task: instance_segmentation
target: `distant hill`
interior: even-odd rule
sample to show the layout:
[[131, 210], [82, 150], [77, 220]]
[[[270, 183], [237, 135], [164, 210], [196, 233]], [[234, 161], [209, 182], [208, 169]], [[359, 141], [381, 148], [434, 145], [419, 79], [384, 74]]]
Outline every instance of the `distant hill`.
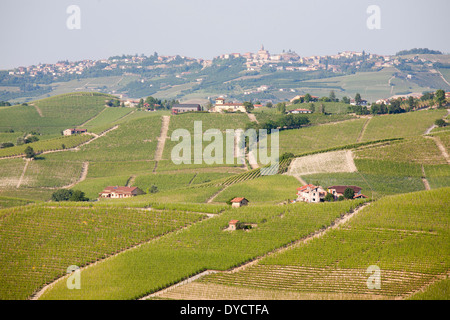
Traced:
[[442, 54], [442, 52], [440, 51], [435, 50], [431, 50], [427, 48], [415, 48], [413, 49], [407, 50], [403, 50], [396, 53], [397, 57], [399, 55], [418, 54]]

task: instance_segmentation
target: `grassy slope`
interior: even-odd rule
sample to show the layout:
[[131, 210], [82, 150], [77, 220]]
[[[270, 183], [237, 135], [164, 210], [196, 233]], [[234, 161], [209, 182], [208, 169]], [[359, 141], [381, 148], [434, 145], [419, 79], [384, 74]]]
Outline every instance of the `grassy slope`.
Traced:
[[[13, 129], [16, 131], [37, 131], [44, 134], [60, 133], [62, 130], [79, 125], [92, 118], [104, 109], [106, 99], [110, 99], [112, 96], [101, 94], [75, 93], [57, 96], [36, 101], [27, 106], [20, 105], [4, 110], [0, 110], [0, 131], [8, 129]], [[43, 115], [41, 116], [33, 105], [37, 106]]]
[[[321, 204], [313, 207], [300, 204], [291, 208], [278, 206], [266, 207], [251, 207], [229, 210], [216, 217], [195, 225], [177, 234], [171, 234], [150, 245], [143, 245], [139, 249], [123, 253], [115, 258], [82, 271], [81, 276], [86, 284], [83, 290], [75, 292], [69, 292], [63, 283], [59, 283], [44, 295], [43, 299], [128, 299], [137, 297], [180, 280], [184, 277], [204, 269], [226, 269], [258, 256], [310, 233], [324, 225], [328, 224], [342, 213], [348, 210], [351, 202], [335, 204]], [[258, 227], [248, 232], [243, 231], [229, 232], [222, 230], [227, 226], [229, 219], [237, 219], [250, 223], [258, 223]]]
[[107, 208], [76, 208], [72, 207], [58, 208], [41, 206], [18, 207], [0, 210], [0, 217], [1, 221], [0, 232], [1, 238], [0, 263], [2, 271], [2, 284], [0, 288], [0, 299], [25, 299], [47, 282], [51, 281], [56, 277], [62, 277], [70, 265], [82, 266], [144, 241], [174, 230], [201, 219], [202, 215], [176, 212], [151, 212], [138, 210]]
[[[304, 292], [324, 292], [394, 295], [403, 295], [418, 289], [425, 284], [435, 275], [448, 272], [450, 262], [448, 254], [450, 235], [448, 226], [450, 222], [449, 198], [444, 196], [450, 192], [450, 188], [386, 197], [374, 203], [345, 225], [307, 243], [303, 243], [296, 247], [263, 259], [258, 265], [234, 274], [218, 274], [205, 277], [203, 282], [230, 284], [248, 288], [285, 289]], [[377, 265], [381, 270], [381, 290], [368, 290], [366, 283], [368, 276], [363, 274], [370, 265]], [[287, 274], [282, 270], [292, 270]], [[278, 282], [273, 278], [277, 275]], [[405, 273], [412, 272], [417, 274]]]

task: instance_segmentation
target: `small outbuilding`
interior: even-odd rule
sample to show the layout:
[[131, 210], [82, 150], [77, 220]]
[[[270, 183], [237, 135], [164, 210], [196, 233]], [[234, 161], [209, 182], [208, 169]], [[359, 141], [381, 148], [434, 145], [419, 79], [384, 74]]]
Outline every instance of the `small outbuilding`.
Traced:
[[235, 230], [239, 229], [240, 221], [238, 220], [231, 220], [229, 223], [228, 231], [229, 230]]
[[247, 205], [249, 201], [246, 198], [242, 197], [237, 197], [231, 200], [232, 207], [241, 207]]

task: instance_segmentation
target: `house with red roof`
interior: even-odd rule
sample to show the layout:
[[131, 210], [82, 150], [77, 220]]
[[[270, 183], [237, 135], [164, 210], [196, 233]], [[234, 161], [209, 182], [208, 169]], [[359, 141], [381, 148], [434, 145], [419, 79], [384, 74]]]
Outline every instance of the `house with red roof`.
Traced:
[[312, 184], [308, 184], [301, 187], [297, 188], [297, 201], [300, 201], [310, 203], [318, 203], [324, 201], [324, 199], [327, 193], [321, 186], [316, 186]]
[[246, 198], [242, 197], [237, 197], [233, 199], [232, 198], [231, 203], [233, 208], [237, 207], [241, 207], [247, 205], [249, 201]]

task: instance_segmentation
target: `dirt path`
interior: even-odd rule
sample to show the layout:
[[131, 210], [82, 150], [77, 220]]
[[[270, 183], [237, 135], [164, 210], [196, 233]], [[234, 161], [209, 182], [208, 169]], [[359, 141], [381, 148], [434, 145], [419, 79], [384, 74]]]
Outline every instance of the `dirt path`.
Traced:
[[160, 137], [158, 137], [158, 141], [157, 146], [155, 153], [155, 166], [152, 173], [156, 173], [157, 168], [158, 164], [158, 161], [162, 160], [163, 153], [165, 144], [167, 137], [168, 130], [170, 122], [170, 116], [163, 116], [162, 119], [162, 123]]
[[302, 177], [297, 175], [293, 175], [293, 177], [297, 179], [302, 185], [307, 185], [307, 182], [306, 181], [302, 179]]
[[[126, 252], [139, 248], [143, 245], [151, 243], [158, 240], [167, 235], [173, 233], [178, 233], [184, 230], [189, 228], [193, 225], [200, 223], [209, 219], [216, 216], [215, 214], [201, 213], [206, 216], [206, 218], [183, 227], [176, 229], [171, 232], [158, 236], [146, 241], [144, 241], [134, 246], [132, 246], [117, 253], [111, 255], [103, 259], [97, 261], [91, 264], [86, 265], [78, 270], [83, 271], [86, 269], [94, 266], [105, 261], [115, 257]], [[47, 290], [51, 288], [57, 283], [65, 279], [71, 275], [69, 274], [61, 277], [49, 284], [44, 286], [43, 288], [30, 296], [28, 300], [38, 300]], [[131, 208], [132, 210], [137, 209], [135, 208]]]
[[44, 116], [41, 110], [37, 105], [33, 104], [31, 105], [34, 106], [36, 110], [40, 116], [40, 117], [44, 117]]
[[357, 143], [360, 142], [361, 142], [363, 136], [369, 123], [372, 118], [370, 115], [366, 121], [363, 126], [363, 128], [362, 128], [360, 133], [356, 141]]
[[26, 159], [26, 162], [24, 168], [17, 184], [16, 188], [20, 188], [20, 184], [21, 185], [25, 174], [29, 164], [31, 160]]
[[425, 136], [425, 137], [433, 140], [434, 141], [441, 152], [442, 156], [446, 159], [447, 163], [450, 164], [450, 158], [445, 147], [442, 143], [438, 137], [430, 136]]
[[[424, 135], [426, 135], [430, 134], [430, 133], [433, 129], [437, 127], [434, 123], [433, 125], [428, 128], [425, 132]], [[450, 109], [447, 109], [447, 114], [442, 118], [444, 119], [450, 115]]]
[[[93, 136], [93, 138], [77, 146], [72, 148], [55, 150], [46, 151], [36, 154], [38, 155], [54, 153], [59, 152], [75, 151], [79, 151], [81, 147], [91, 143], [92, 142], [99, 138], [104, 136], [111, 131], [116, 130], [119, 126], [117, 125], [103, 132], [102, 134], [98, 135], [94, 133], [86, 133], [89, 135]], [[16, 155], [18, 156], [1, 157], [0, 159], [5, 159], [22, 158], [25, 156], [23, 155]]]
[[169, 287], [149, 295], [140, 298], [140, 300], [144, 300], [149, 298], [161, 296], [161, 295], [178, 287], [192, 282], [200, 278], [205, 275], [213, 273], [233, 273], [241, 271], [260, 262], [265, 257], [280, 253], [298, 246], [308, 242], [316, 238], [322, 237], [327, 232], [336, 228], [345, 223], [354, 216], [358, 214], [362, 209], [370, 205], [370, 203], [366, 203], [354, 210], [354, 211], [334, 220], [329, 226], [306, 237], [293, 242], [282, 247], [278, 248], [259, 257], [240, 266], [227, 271], [211, 270], [207, 270], [201, 273], [187, 279], [181, 282], [175, 284]]
[[162, 158], [165, 144], [167, 137], [168, 130], [170, 121], [170, 116], [163, 116], [162, 119], [161, 133], [159, 138], [158, 139], [157, 150], [156, 148], [155, 159], [156, 161], [160, 161]]
[[254, 122], [259, 123], [257, 120], [256, 116], [255, 115], [251, 113], [247, 113], [248, 117], [250, 120], [250, 121]]
[[425, 166], [421, 165], [422, 175], [422, 181], [425, 187], [425, 190], [431, 190], [428, 180], [426, 178], [425, 169], [424, 171], [424, 167]]

